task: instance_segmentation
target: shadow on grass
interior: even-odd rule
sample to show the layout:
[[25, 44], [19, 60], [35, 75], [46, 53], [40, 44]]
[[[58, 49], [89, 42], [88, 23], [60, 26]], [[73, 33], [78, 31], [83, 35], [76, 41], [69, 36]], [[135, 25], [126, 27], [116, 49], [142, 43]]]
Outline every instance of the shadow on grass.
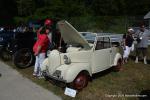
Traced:
[[150, 90], [145, 90], [141, 91], [140, 95], [139, 100], [150, 100]]
[[45, 81], [50, 81], [48, 82], [59, 87], [63, 89], [67, 86], [67, 84], [63, 82], [52, 79], [49, 79]]

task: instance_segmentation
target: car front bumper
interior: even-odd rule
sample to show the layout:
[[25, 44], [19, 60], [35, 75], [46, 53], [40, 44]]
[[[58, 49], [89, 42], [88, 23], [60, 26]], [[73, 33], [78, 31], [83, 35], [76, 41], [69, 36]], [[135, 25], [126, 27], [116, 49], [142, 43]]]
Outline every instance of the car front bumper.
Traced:
[[43, 76], [51, 80], [53, 80], [65, 83], [66, 85], [67, 81], [62, 78], [57, 77], [49, 74], [49, 72], [45, 71], [42, 73]]

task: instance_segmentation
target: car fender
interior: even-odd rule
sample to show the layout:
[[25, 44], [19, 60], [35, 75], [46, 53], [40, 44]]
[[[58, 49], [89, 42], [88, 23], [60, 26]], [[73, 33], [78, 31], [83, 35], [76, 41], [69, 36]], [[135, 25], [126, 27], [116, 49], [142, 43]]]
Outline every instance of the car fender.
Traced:
[[[70, 65], [72, 66], [68, 65], [70, 66], [66, 65], [61, 65], [63, 66], [58, 68], [62, 68], [58, 70], [60, 70], [62, 71], [62, 75], [64, 80], [66, 80], [66, 83], [70, 83], [73, 82], [73, 81], [77, 76], [80, 72], [85, 71], [87, 71], [90, 76], [92, 75], [92, 71], [89, 65], [89, 63], [76, 63], [72, 64]], [[64, 69], [67, 69], [65, 70], [61, 70]], [[68, 69], [65, 68], [66, 66], [67, 68]]]
[[122, 57], [120, 53], [116, 53], [114, 60], [114, 62], [113, 66], [116, 66], [119, 59], [122, 59]]
[[47, 66], [48, 66], [48, 58], [46, 58], [43, 62], [41, 67], [41, 71], [45, 71]]

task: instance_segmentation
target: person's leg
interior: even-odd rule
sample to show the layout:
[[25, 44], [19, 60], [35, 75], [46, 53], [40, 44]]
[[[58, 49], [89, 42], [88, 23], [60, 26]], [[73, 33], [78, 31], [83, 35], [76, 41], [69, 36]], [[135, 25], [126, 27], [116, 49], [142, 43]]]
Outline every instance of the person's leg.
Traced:
[[140, 50], [141, 52], [140, 48], [136, 48], [136, 58], [135, 63], [138, 63], [138, 59], [140, 54]]
[[127, 54], [125, 53], [127, 52], [126, 47], [125, 47], [123, 55], [123, 63], [126, 63]]
[[134, 51], [135, 50], [135, 46], [133, 42], [131, 48], [130, 52], [131, 51]]
[[131, 48], [127, 46], [126, 45], [123, 56], [124, 62], [127, 62], [128, 57], [130, 53]]
[[40, 53], [39, 56], [39, 71], [38, 76], [41, 76], [41, 66], [45, 58], [45, 53]]
[[144, 60], [144, 64], [147, 64], [147, 56], [146, 58], [147, 52], [147, 48], [142, 48], [142, 53]]
[[36, 56], [36, 58], [35, 62], [33, 75], [36, 76], [38, 73], [38, 67], [39, 65], [38, 60], [38, 56]]

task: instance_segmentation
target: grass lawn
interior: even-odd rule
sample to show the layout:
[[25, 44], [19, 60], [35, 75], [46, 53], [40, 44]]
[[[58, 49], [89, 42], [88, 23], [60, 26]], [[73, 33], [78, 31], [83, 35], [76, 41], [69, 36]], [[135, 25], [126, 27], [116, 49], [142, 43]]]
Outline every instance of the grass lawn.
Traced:
[[[143, 62], [139, 62], [138, 64], [135, 64], [133, 60], [131, 58], [128, 63], [123, 65], [123, 70], [119, 72], [114, 72], [110, 69], [104, 72], [93, 75], [92, 81], [90, 82], [89, 82], [88, 86], [81, 91], [76, 94], [78, 95], [74, 98], [64, 95], [64, 91], [65, 89], [48, 82], [43, 79], [38, 79], [32, 76], [33, 68], [34, 67], [30, 67], [25, 69], [19, 69], [15, 67], [12, 63], [13, 62], [7, 61], [6, 63], [10, 65], [17, 70], [25, 77], [29, 78], [30, 79], [34, 82], [49, 90], [63, 98], [63, 100], [140, 100], [135, 96], [139, 96], [140, 93], [145, 90], [150, 90], [150, 62], [146, 65], [143, 64]], [[144, 95], [140, 95], [140, 96], [144, 96], [145, 94]], [[149, 56], [150, 58], [150, 53]]]

